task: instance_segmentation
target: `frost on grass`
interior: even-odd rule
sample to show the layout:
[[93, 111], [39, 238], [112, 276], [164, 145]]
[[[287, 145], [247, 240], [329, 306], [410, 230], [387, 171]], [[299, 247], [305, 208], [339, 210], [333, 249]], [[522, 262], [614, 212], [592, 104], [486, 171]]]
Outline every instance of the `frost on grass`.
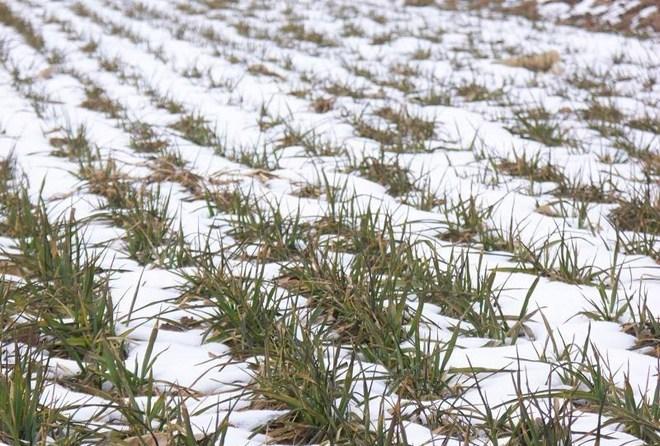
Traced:
[[608, 34], [552, 25], [544, 16], [575, 24], [592, 2], [482, 2], [480, 10], [463, 2], [314, 2], [313, 8], [298, 2], [184, 0], [9, 0], [0, 5], [0, 369], [0, 444], [252, 445], [451, 445], [658, 444], [658, 422], [660, 175], [658, 42], [649, 27], [655, 10], [601, 7], [596, 17], [612, 21], [617, 14], [647, 35]]

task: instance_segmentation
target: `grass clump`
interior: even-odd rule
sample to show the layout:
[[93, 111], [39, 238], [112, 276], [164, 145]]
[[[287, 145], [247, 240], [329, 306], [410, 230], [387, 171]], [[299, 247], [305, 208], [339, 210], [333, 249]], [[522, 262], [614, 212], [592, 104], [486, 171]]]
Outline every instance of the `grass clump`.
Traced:
[[184, 113], [184, 107], [181, 103], [174, 99], [168, 96], [162, 96], [158, 95], [154, 92], [150, 92], [156, 106], [159, 108], [166, 110], [170, 113], [175, 114]]
[[646, 115], [628, 120], [628, 125], [633, 128], [639, 130], [645, 131], [656, 134], [656, 135], [660, 135], [660, 117], [655, 117], [647, 113]]
[[431, 88], [426, 91], [422, 92], [422, 94], [413, 98], [414, 101], [427, 106], [451, 106], [454, 101], [454, 97], [450, 91], [444, 89], [436, 88]]
[[14, 14], [14, 12], [3, 2], [0, 6], [0, 22], [7, 26], [15, 29], [17, 33], [21, 35], [27, 44], [33, 48], [40, 51], [44, 49], [45, 43], [42, 36], [38, 34], [30, 22]]
[[337, 81], [325, 85], [324, 89], [328, 94], [332, 96], [337, 97], [341, 96], [350, 97], [354, 99], [363, 99], [367, 97], [367, 94], [364, 88], [353, 85], [349, 82], [343, 82]]
[[624, 114], [612, 104], [604, 104], [593, 100], [586, 109], [580, 112], [583, 119], [587, 120], [589, 128], [597, 131], [605, 137], [620, 137], [624, 131], [620, 128], [619, 124], [624, 121]]
[[152, 183], [160, 183], [165, 181], [178, 183], [196, 197], [202, 196], [202, 178], [186, 168], [186, 163], [178, 157], [178, 153], [165, 153], [151, 161], [150, 167], [152, 168], [152, 173], [148, 179]]
[[49, 142], [55, 149], [53, 152], [54, 155], [74, 159], [91, 159], [93, 155], [92, 145], [87, 137], [87, 130], [85, 126], [81, 124], [77, 129], [65, 128], [63, 137], [56, 137], [50, 138]]
[[610, 213], [610, 218], [614, 225], [620, 230], [631, 231], [660, 235], [660, 198], [653, 199], [649, 197], [644, 198], [640, 197], [635, 197], [629, 200], [621, 200], [618, 206]]
[[360, 386], [358, 362], [355, 356], [344, 356], [339, 349], [329, 348], [319, 336], [310, 335], [309, 327], [302, 326], [299, 330], [302, 336], [295, 336], [296, 327], [301, 325], [295, 321], [278, 329], [267, 343], [267, 352], [260, 364], [254, 393], [261, 398], [256, 401], [259, 405], [279, 409], [287, 409], [288, 413], [264, 426], [263, 432], [278, 443], [297, 444], [324, 443], [363, 446], [376, 444], [405, 445], [405, 438], [397, 427], [397, 419], [387, 423], [381, 416], [377, 426], [372, 426], [367, 412], [362, 418], [350, 410], [357, 401], [355, 390], [365, 391], [367, 399], [369, 390]]
[[153, 127], [146, 123], [142, 122], [131, 122], [127, 124], [127, 129], [131, 135], [130, 147], [141, 153], [156, 153], [165, 150], [168, 146], [168, 142], [157, 134]]
[[272, 77], [281, 80], [283, 79], [282, 76], [267, 66], [263, 64], [253, 64], [248, 67], [248, 72], [253, 75], [257, 76], [261, 76]]
[[564, 176], [559, 169], [550, 163], [544, 164], [541, 161], [539, 156], [535, 156], [529, 157], [525, 154], [522, 155], [514, 154], [514, 160], [503, 160], [496, 163], [496, 170], [503, 172], [508, 175], [525, 178], [534, 182], [555, 182], [559, 183], [564, 182]]
[[285, 34], [296, 41], [301, 41], [313, 43], [321, 47], [330, 47], [336, 45], [333, 40], [318, 32], [310, 30], [303, 24], [292, 22], [290, 22], [279, 28], [280, 33]]
[[213, 314], [206, 321], [205, 338], [209, 341], [226, 343], [231, 346], [234, 354], [240, 356], [247, 356], [264, 353], [265, 343], [279, 319], [280, 314], [279, 305], [280, 300], [275, 287], [268, 287], [263, 275], [263, 267], [259, 267], [254, 279], [241, 278], [232, 276], [229, 270], [226, 257], [215, 263], [210, 252], [206, 251], [195, 259], [194, 264], [198, 274], [185, 274], [184, 298], [193, 306], [196, 299], [212, 308]]
[[624, 331], [629, 334], [637, 337], [636, 349], [646, 350], [650, 355], [660, 359], [660, 318], [647, 306], [646, 302], [642, 302], [635, 312], [629, 304], [628, 308], [631, 308], [630, 314], [632, 321], [624, 324]]
[[375, 111], [375, 115], [380, 117], [393, 123], [399, 135], [415, 140], [425, 140], [430, 139], [434, 136], [435, 130], [435, 122], [416, 116], [412, 115], [407, 109], [403, 108], [396, 110], [391, 107], [383, 107]]
[[513, 134], [542, 143], [548, 146], [559, 146], [569, 142], [566, 131], [561, 126], [559, 122], [552, 119], [550, 114], [543, 106], [531, 109], [514, 111], [514, 125], [509, 129]]
[[317, 157], [333, 157], [344, 153], [345, 149], [340, 145], [335, 144], [327, 140], [316, 134], [313, 129], [308, 131], [302, 131], [287, 125], [282, 136], [277, 143], [279, 148], [285, 148], [291, 146], [302, 146], [306, 154]]
[[605, 104], [594, 101], [586, 109], [582, 111], [582, 117], [587, 120], [592, 121], [598, 121], [612, 123], [616, 123], [622, 121], [624, 117], [623, 113], [612, 104]]
[[116, 163], [111, 157], [105, 160], [93, 161], [81, 161], [79, 165], [78, 177], [86, 181], [86, 187], [92, 193], [104, 197], [107, 201], [107, 206], [113, 208], [122, 208], [127, 206], [129, 202], [129, 195], [131, 191], [131, 180], [124, 174], [119, 169]]
[[361, 115], [353, 117], [352, 124], [359, 136], [371, 139], [380, 143], [383, 149], [397, 153], [409, 153], [430, 152], [426, 142], [435, 135], [435, 123], [417, 116], [413, 116], [404, 108], [397, 110], [390, 107], [383, 107], [375, 111], [375, 115], [384, 120], [386, 125], [371, 123]]
[[357, 172], [361, 175], [370, 180], [385, 186], [388, 192], [394, 196], [401, 196], [410, 193], [415, 187], [409, 176], [409, 170], [401, 165], [398, 161], [388, 162], [382, 159], [371, 157], [367, 157], [360, 162], [356, 167]]
[[22, 352], [16, 344], [13, 354], [3, 348], [0, 353], [0, 440], [12, 446], [18, 446], [28, 444], [40, 444], [45, 441], [51, 430], [51, 424], [56, 416], [56, 411], [44, 407], [40, 401], [45, 385], [45, 371], [39, 354], [32, 352]]
[[336, 99], [332, 97], [320, 96], [314, 98], [312, 102], [311, 106], [315, 113], [326, 113], [332, 110], [336, 101]]
[[406, 0], [404, 3], [405, 6], [411, 6], [415, 7], [430, 6], [435, 4], [435, 0]]
[[85, 98], [81, 104], [82, 107], [105, 114], [113, 118], [117, 119], [121, 117], [122, 108], [120, 104], [109, 98], [104, 90], [97, 86], [90, 86], [85, 89]]
[[114, 344], [114, 313], [106, 276], [101, 275], [98, 265], [103, 251], [88, 251], [83, 242], [80, 225], [72, 215], [53, 220], [47, 214], [42, 200], [36, 205], [30, 205], [25, 194], [21, 192], [22, 202], [14, 215], [22, 230], [17, 235], [17, 252], [6, 253], [7, 259], [21, 275], [23, 282], [8, 295], [4, 305], [25, 316], [26, 322], [21, 325], [24, 334], [19, 337], [30, 346], [45, 350], [50, 354], [68, 358], [76, 362], [82, 371], [82, 379], [90, 379], [100, 388], [99, 379], [90, 363], [92, 357], [100, 352], [104, 345]]
[[538, 247], [528, 246], [519, 242], [514, 257], [520, 264], [512, 270], [519, 272], [535, 273], [552, 279], [574, 284], [581, 284], [590, 285], [609, 272], [595, 266], [580, 254], [579, 244], [580, 240], [568, 238], [563, 232], [557, 240], [550, 239], [545, 241]]
[[229, 234], [241, 245], [259, 245], [258, 249], [253, 256], [262, 261], [283, 261], [295, 259], [299, 251], [300, 242], [304, 237], [304, 228], [298, 214], [291, 216], [283, 215], [274, 203], [265, 208], [261, 207], [255, 201], [241, 203], [229, 220], [231, 227]]
[[587, 184], [581, 183], [577, 181], [572, 181], [563, 175], [556, 189], [552, 193], [556, 196], [562, 198], [569, 198], [577, 202], [606, 203], [611, 203], [615, 201], [615, 191], [607, 188], [607, 183], [597, 182], [593, 181]]
[[153, 261], [162, 260], [166, 253], [165, 247], [177, 247], [171, 243], [174, 239], [172, 235], [174, 219], [169, 213], [170, 196], [162, 194], [159, 186], [155, 188], [142, 187], [136, 190], [132, 189], [128, 192], [126, 207], [111, 209], [112, 220], [126, 230], [126, 248], [130, 256], [143, 265]]
[[491, 90], [487, 87], [475, 81], [469, 82], [462, 85], [457, 88], [457, 93], [467, 101], [470, 102], [496, 100], [502, 97], [503, 92], [500, 90]]
[[474, 196], [470, 196], [466, 201], [460, 197], [452, 206], [445, 199], [442, 211], [446, 219], [442, 221], [447, 225], [447, 229], [440, 234], [440, 239], [456, 242], [462, 242], [475, 241], [487, 234], [487, 222], [491, 217], [493, 206], [481, 207]]
[[180, 132], [183, 137], [196, 144], [203, 146], [213, 146], [218, 143], [218, 139], [213, 129], [209, 125], [209, 121], [199, 114], [186, 114], [173, 124], [170, 127]]

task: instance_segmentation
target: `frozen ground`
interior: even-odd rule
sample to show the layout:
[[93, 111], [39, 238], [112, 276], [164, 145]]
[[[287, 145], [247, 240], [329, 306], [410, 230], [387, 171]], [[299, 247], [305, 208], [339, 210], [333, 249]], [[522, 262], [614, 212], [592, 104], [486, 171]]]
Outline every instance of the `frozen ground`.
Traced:
[[655, 34], [642, 39], [527, 21], [522, 17], [373, 0], [288, 2], [201, 0], [3, 0], [0, 4], [0, 180], [2, 300], [1, 320], [0, 439], [8, 444], [201, 444], [252, 445], [265, 444], [420, 445], [543, 444], [618, 445], [659, 444], [660, 190], [660, 42]]
[[[631, 33], [637, 33], [647, 31], [660, 31], [660, 6], [656, 0], [531, 0], [527, 1], [511, 0], [499, 0], [491, 1], [485, 0], [484, 5], [498, 9], [503, 9], [511, 13], [520, 14], [532, 19], [553, 19], [559, 22], [575, 24], [595, 30], [616, 30]], [[469, 6], [471, 2], [456, 2], [464, 6]]]

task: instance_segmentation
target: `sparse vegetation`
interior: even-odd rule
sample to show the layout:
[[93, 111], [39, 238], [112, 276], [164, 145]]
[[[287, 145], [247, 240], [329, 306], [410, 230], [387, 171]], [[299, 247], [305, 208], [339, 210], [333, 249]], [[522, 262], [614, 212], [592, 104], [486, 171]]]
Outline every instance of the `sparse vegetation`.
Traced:
[[518, 446], [609, 442], [658, 444], [660, 324], [652, 283], [660, 260], [660, 213], [656, 60], [653, 38], [604, 39], [602, 34], [553, 27], [535, 1], [464, 2], [417, 0], [390, 3], [319, 1], [304, 9], [294, 2], [206, 0], [191, 2], [64, 2], [57, 4], [11, 0], [0, 4], [0, 366], [0, 442], [13, 446], [105, 444], [136, 446], [268, 444], [309, 445], [505, 444]]
[[121, 106], [116, 102], [109, 98], [103, 89], [97, 86], [90, 86], [85, 89], [85, 98], [80, 105], [84, 108], [106, 114], [113, 118], [119, 118], [122, 110]]
[[563, 129], [560, 123], [543, 107], [540, 107], [531, 109], [514, 111], [514, 125], [509, 129], [513, 133], [529, 139], [540, 142], [548, 146], [558, 146], [566, 144], [569, 140], [567, 136], [567, 131]]
[[564, 181], [564, 176], [558, 168], [550, 163], [543, 163], [539, 157], [528, 157], [525, 153], [521, 156], [516, 154], [514, 160], [502, 160], [496, 164], [496, 169], [508, 175], [525, 178], [531, 181], [542, 182], [555, 182], [559, 183]]
[[213, 129], [209, 125], [208, 121], [201, 115], [197, 114], [186, 114], [179, 119], [178, 121], [171, 125], [171, 128], [180, 132], [183, 137], [196, 144], [204, 146], [212, 146], [217, 143], [217, 138]]
[[391, 162], [375, 158], [366, 158], [361, 161], [357, 167], [357, 171], [366, 178], [377, 183], [384, 185], [389, 193], [395, 196], [405, 195], [415, 188], [409, 175], [409, 171], [397, 161]]

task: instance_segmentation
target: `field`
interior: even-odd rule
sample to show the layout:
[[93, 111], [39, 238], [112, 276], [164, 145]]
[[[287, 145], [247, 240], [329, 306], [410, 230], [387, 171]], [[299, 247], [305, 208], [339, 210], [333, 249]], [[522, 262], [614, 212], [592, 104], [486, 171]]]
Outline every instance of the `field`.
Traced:
[[660, 42], [654, 3], [572, 2], [461, 1], [71, 0], [0, 0], [0, 445], [378, 445], [595, 445], [659, 445], [660, 441]]

